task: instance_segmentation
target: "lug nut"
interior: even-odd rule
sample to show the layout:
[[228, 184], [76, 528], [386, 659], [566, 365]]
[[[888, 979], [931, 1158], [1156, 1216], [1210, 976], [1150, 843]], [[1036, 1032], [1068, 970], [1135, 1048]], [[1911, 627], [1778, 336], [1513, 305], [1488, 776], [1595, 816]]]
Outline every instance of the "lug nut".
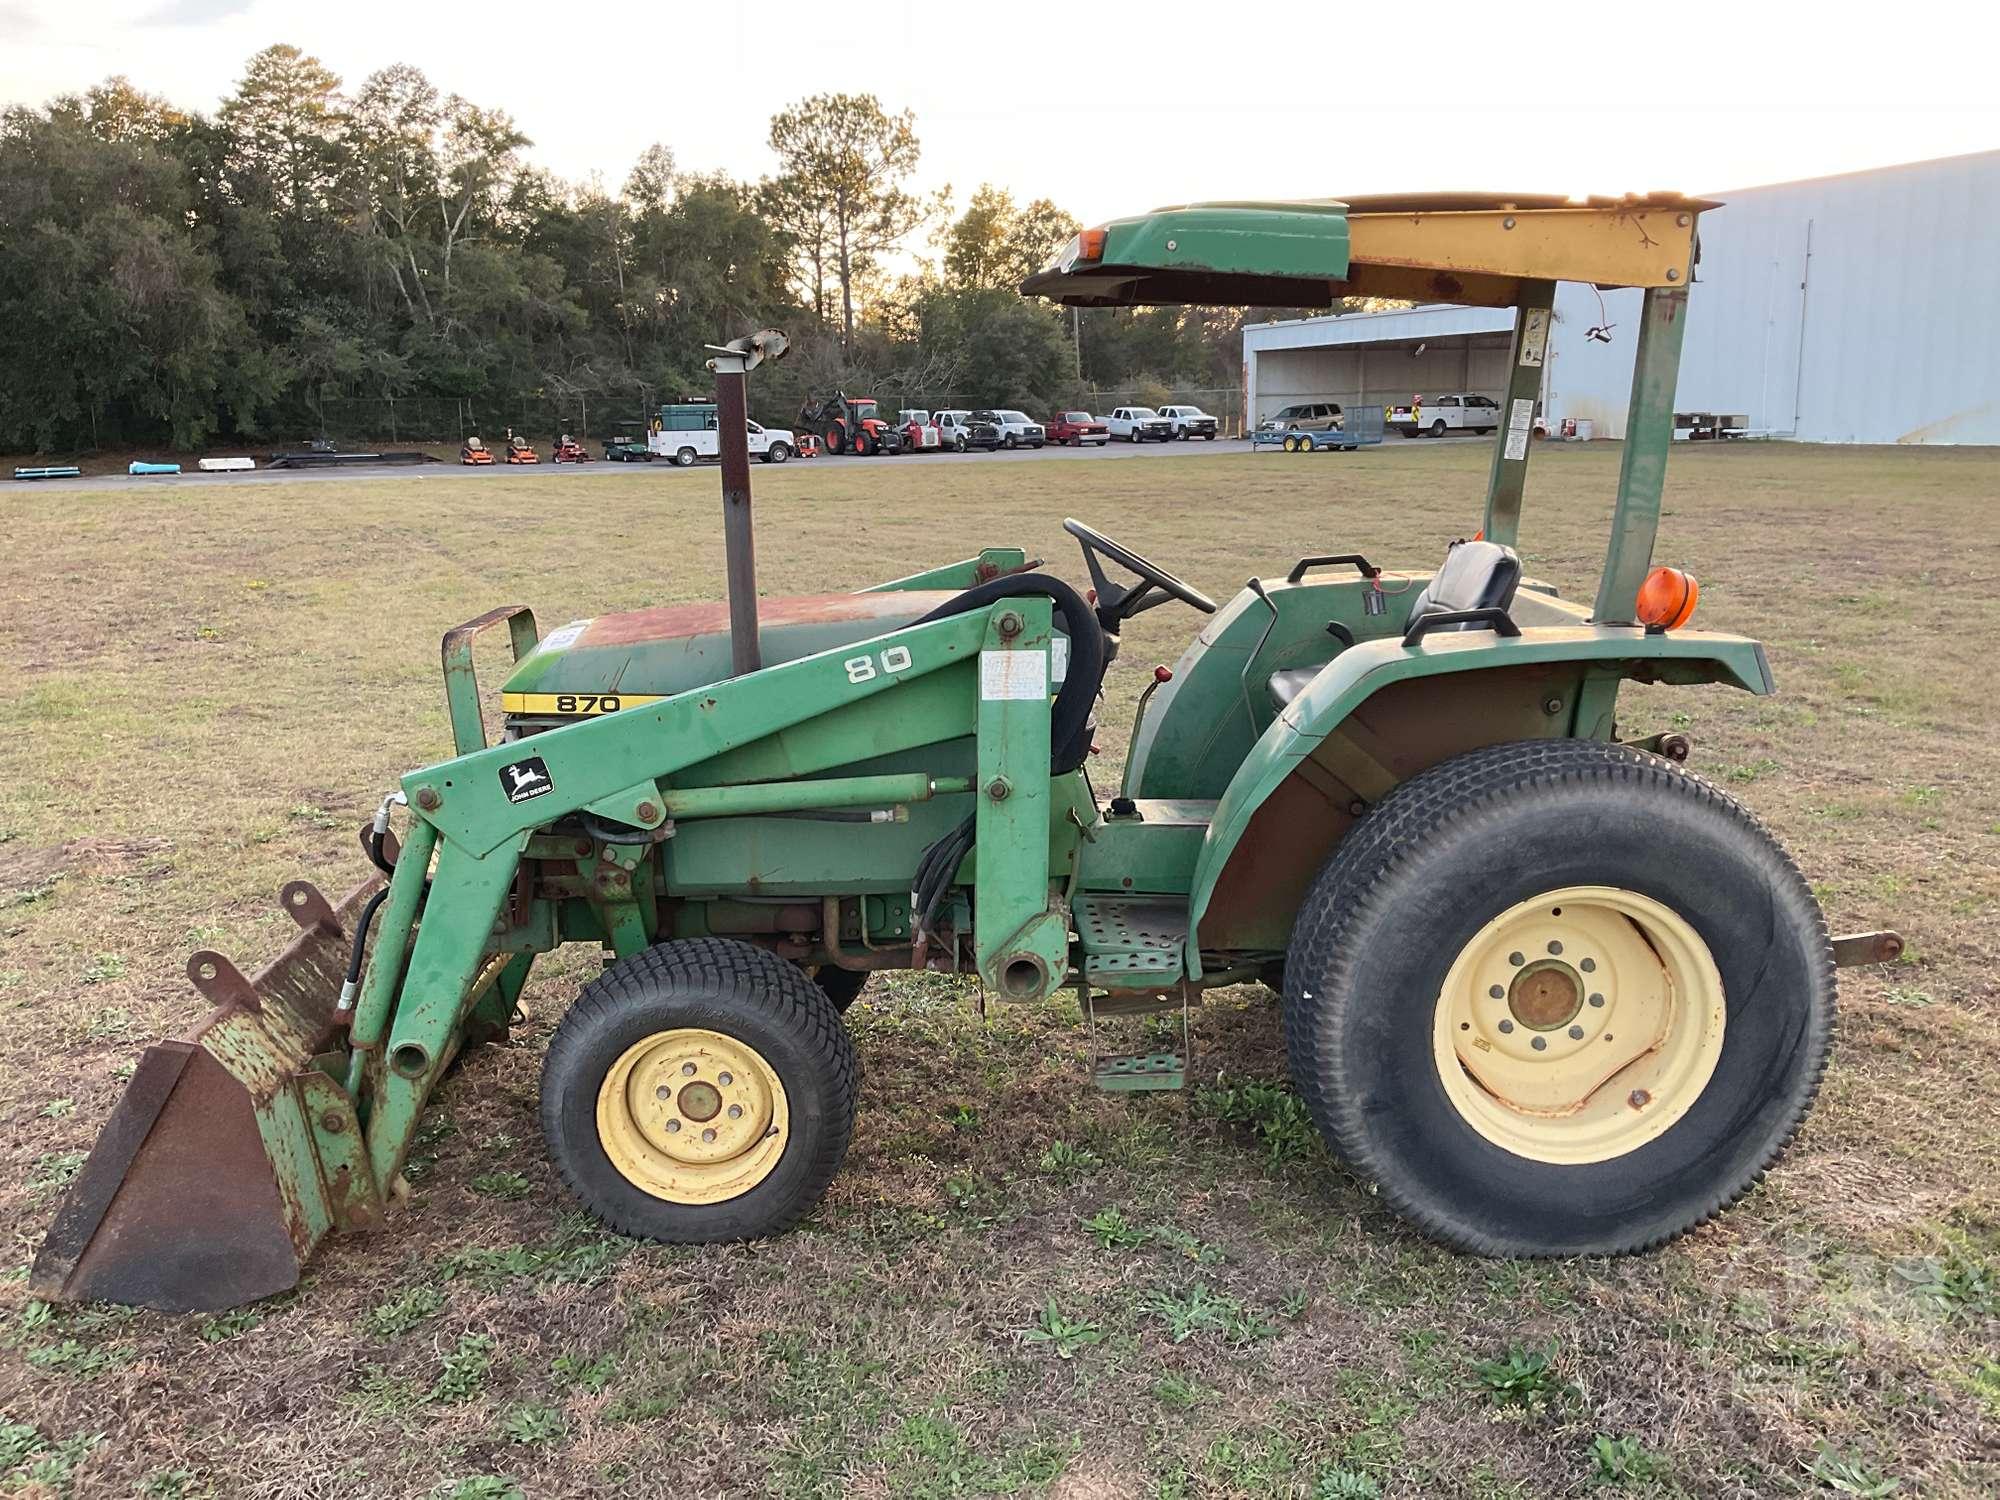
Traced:
[[1534, 1050], [1541, 1051], [1546, 1050], [1547, 1044], [1546, 1038], [1541, 1036], [1537, 1036], [1532, 1039], [1531, 1044]]
[[719, 1075], [719, 1082], [721, 1086], [727, 1087], [733, 1084], [733, 1075], [726, 1071]]
[[1585, 1035], [1583, 1027], [1573, 1025], [1568, 1030], [1569, 1037], [1574, 1040], [1581, 1040]]
[[665, 1085], [656, 1087], [655, 1094], [656, 1099], [663, 1101], [667, 1100], [671, 1098], [672, 1091], [670, 1087]]
[[728, 1117], [732, 1119], [741, 1119], [743, 1112], [742, 1105], [733, 1104], [728, 1107]]
[[665, 1129], [670, 1133], [678, 1133], [681, 1128], [681, 1122], [677, 1119], [670, 1119], [666, 1122]]
[[716, 1138], [716, 1133], [714, 1129], [710, 1128], [702, 1130], [701, 1138], [704, 1143], [713, 1143]]
[[688, 1062], [683, 1064], [682, 1071], [683, 1076], [694, 1076], [697, 1071], [696, 1063]]
[[1505, 997], [1506, 992], [1504, 986], [1495, 984], [1489, 987], [1489, 997], [1496, 999], [1501, 999]]
[[1605, 1003], [1605, 999], [1602, 994], [1593, 992], [1588, 996], [1588, 1003], [1594, 1008], [1602, 1008]]
[[1594, 972], [1597, 967], [1593, 958], [1586, 957], [1582, 959], [1579, 965], [1582, 972], [1589, 973]]
[[1514, 1024], [1511, 1020], [1503, 1019], [1498, 1024], [1498, 1030], [1504, 1033], [1511, 1033], [1514, 1029]]
[[1559, 941], [1550, 941], [1547, 945], [1547, 950], [1550, 955], [1555, 956], [1560, 956], [1564, 950], [1563, 944]]
[[1629, 1106], [1636, 1110], [1641, 1109], [1650, 1103], [1651, 1096], [1647, 1090], [1639, 1089], [1632, 1092], [1628, 1098]]
[[1524, 956], [1519, 951], [1509, 953], [1508, 962], [1513, 966], [1518, 967], [1522, 966], [1525, 962]]

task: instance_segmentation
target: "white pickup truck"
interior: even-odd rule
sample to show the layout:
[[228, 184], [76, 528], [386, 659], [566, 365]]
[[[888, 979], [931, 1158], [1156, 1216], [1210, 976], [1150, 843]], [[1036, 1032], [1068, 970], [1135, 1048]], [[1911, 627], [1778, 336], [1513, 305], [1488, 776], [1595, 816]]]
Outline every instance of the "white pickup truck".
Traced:
[[1170, 421], [1173, 439], [1182, 440], [1200, 438], [1211, 442], [1218, 436], [1219, 420], [1195, 405], [1167, 405], [1158, 409], [1158, 414]]
[[1424, 436], [1441, 437], [1452, 430], [1491, 434], [1501, 421], [1501, 408], [1497, 402], [1484, 395], [1456, 393], [1434, 397], [1416, 396], [1410, 404], [1391, 407], [1385, 425], [1408, 439]]

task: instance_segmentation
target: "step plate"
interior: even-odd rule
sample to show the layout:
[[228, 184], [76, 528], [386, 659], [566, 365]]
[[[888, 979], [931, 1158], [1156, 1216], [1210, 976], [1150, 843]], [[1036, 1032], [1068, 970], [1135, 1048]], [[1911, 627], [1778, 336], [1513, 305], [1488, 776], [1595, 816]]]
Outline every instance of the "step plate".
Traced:
[[1181, 1055], [1170, 1053], [1107, 1056], [1098, 1059], [1094, 1082], [1100, 1090], [1111, 1092], [1163, 1091], [1183, 1088], [1185, 1081], [1185, 1062]]
[[1188, 921], [1184, 904], [1152, 899], [1087, 896], [1078, 899], [1075, 921], [1082, 943], [1084, 977], [1089, 984], [1106, 989], [1158, 989], [1173, 984], [1183, 973]]

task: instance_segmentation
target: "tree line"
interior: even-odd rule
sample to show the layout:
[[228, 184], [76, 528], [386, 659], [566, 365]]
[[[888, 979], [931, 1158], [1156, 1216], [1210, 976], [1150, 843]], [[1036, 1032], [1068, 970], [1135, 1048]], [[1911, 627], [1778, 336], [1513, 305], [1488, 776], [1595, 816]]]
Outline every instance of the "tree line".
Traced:
[[682, 166], [670, 144], [650, 145], [618, 180], [565, 181], [531, 162], [529, 140], [506, 111], [442, 92], [416, 67], [395, 63], [350, 87], [310, 54], [282, 44], [258, 52], [213, 115], [181, 110], [119, 76], [83, 93], [0, 114], [0, 313], [11, 355], [0, 367], [0, 449], [49, 453], [150, 443], [186, 449], [226, 440], [294, 441], [324, 431], [329, 402], [362, 398], [610, 397], [636, 418], [644, 402], [707, 389], [702, 347], [769, 325], [786, 329], [798, 352], [757, 384], [757, 410], [781, 422], [806, 391], [867, 388], [1045, 412], [1093, 386], [1234, 386], [1239, 366], [1240, 310], [1063, 310], [1014, 290], [1078, 226], [1063, 208], [982, 184], [963, 202], [912, 186], [922, 155], [914, 118], [866, 95], [819, 94], [773, 116], [768, 139], [780, 170], [756, 183]]

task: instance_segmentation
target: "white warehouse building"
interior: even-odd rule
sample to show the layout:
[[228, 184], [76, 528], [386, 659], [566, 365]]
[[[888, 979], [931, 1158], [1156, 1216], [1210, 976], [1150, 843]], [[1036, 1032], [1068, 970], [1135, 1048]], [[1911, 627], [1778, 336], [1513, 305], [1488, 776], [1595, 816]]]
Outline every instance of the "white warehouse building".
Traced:
[[[1704, 215], [1675, 407], [1681, 412], [1714, 414], [1749, 435], [1829, 443], [2000, 443], [2000, 285], [1990, 265], [2000, 240], [2000, 150], [1800, 182], [1708, 194], [1725, 205]], [[1383, 406], [1462, 392], [1502, 397], [1514, 311], [1444, 305], [1250, 325], [1244, 332], [1246, 411], [1258, 421], [1305, 400]], [[1563, 283], [1559, 286], [1542, 390], [1541, 418], [1553, 433], [1568, 419], [1590, 423], [1597, 437], [1623, 437], [1642, 294]]]

